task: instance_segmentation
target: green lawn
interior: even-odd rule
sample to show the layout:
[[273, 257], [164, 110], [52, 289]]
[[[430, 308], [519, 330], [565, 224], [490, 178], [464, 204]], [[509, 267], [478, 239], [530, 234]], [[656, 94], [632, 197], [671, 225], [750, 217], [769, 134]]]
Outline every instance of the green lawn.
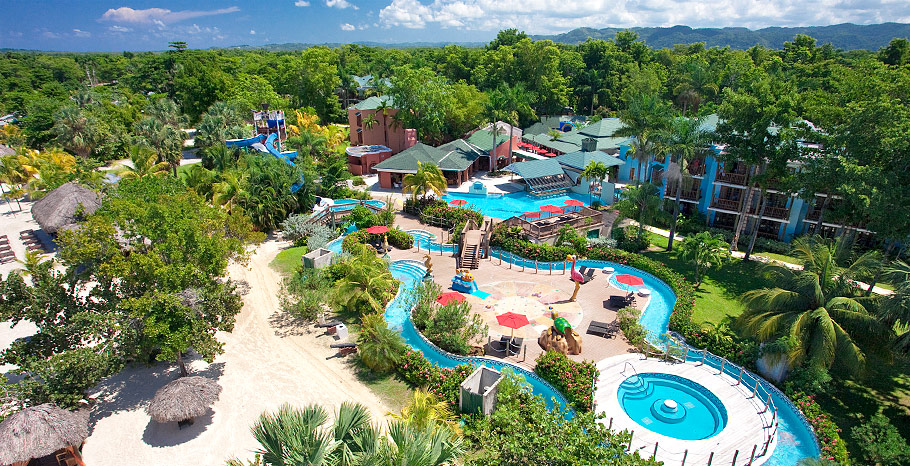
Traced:
[[668, 238], [658, 234], [649, 231], [645, 233], [647, 234], [652, 245], [661, 247], [665, 249], [668, 245]]
[[783, 262], [786, 262], [791, 264], [802, 265], [801, 261], [791, 256], [769, 252], [760, 252], [753, 255], [765, 257]]
[[278, 253], [270, 265], [281, 273], [288, 275], [292, 274], [302, 263], [301, 260], [302, 256], [307, 252], [307, 248], [304, 245], [299, 247], [292, 247], [284, 250]]
[[355, 366], [355, 372], [358, 380], [362, 382], [388, 406], [391, 412], [398, 413], [405, 404], [410, 400], [413, 390], [403, 381], [393, 374], [375, 374], [360, 363], [356, 361]]

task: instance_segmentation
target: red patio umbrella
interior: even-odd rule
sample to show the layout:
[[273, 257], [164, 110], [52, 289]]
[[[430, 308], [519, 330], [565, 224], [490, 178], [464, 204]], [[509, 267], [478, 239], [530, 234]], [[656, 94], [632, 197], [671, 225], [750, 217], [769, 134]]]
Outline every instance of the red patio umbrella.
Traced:
[[553, 205], [545, 205], [540, 208], [541, 211], [547, 212], [553, 214], [557, 213], [561, 213], [563, 212], [563, 208]]
[[526, 212], [521, 215], [527, 218], [538, 218], [542, 215], [538, 212]]
[[440, 294], [436, 301], [439, 304], [444, 306], [452, 302], [464, 302], [466, 299], [466, 297], [460, 293], [456, 292], [448, 292]]
[[375, 226], [373, 226], [366, 229], [367, 232], [373, 234], [383, 234], [388, 232], [389, 228], [385, 226], [379, 225]]
[[522, 314], [518, 314], [510, 311], [496, 316], [497, 322], [500, 324], [513, 330], [511, 335], [514, 335], [514, 330], [518, 329], [530, 324], [530, 323], [526, 315]]
[[583, 201], [579, 201], [574, 199], [569, 199], [564, 202], [564, 205], [571, 206], [579, 207], [584, 205]]
[[455, 199], [451, 201], [449, 201], [450, 204], [458, 206], [467, 204], [468, 203], [466, 200], [462, 199]]
[[639, 286], [643, 285], [643, 281], [640, 277], [628, 274], [621, 274], [616, 276], [616, 282], [631, 286]]

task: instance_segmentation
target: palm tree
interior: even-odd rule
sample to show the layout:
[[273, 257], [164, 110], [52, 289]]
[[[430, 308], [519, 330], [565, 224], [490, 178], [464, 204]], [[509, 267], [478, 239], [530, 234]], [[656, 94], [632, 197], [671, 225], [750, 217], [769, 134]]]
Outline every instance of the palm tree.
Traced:
[[803, 363], [815, 368], [828, 369], [835, 364], [848, 372], [856, 373], [864, 366], [865, 354], [855, 342], [861, 339], [875, 345], [888, 340], [890, 332], [867, 308], [871, 300], [862, 296], [854, 278], [868, 271], [870, 258], [864, 255], [844, 266], [838, 266], [837, 259], [845, 254], [843, 242], [828, 242], [816, 237], [805, 237], [794, 240], [792, 254], [804, 263], [803, 270], [794, 270], [778, 264], [767, 264], [767, 276], [780, 286], [749, 291], [741, 297], [745, 310], [740, 319], [744, 329], [765, 342], [787, 335], [795, 341], [788, 354], [791, 368]]
[[631, 98], [626, 109], [620, 111], [619, 117], [624, 126], [617, 131], [617, 136], [629, 136], [634, 138], [632, 144], [629, 149], [638, 161], [637, 181], [642, 180], [642, 164], [649, 162], [651, 157], [658, 153], [657, 140], [653, 136], [658, 134], [669, 126], [668, 111], [667, 104], [656, 95], [642, 94]]
[[638, 239], [642, 240], [645, 228], [657, 212], [660, 204], [659, 191], [657, 187], [649, 183], [643, 183], [626, 189], [623, 199], [617, 204], [620, 210], [629, 217], [636, 218], [639, 224]]
[[419, 389], [413, 392], [411, 400], [402, 409], [400, 414], [388, 413], [389, 416], [410, 426], [418, 429], [435, 428], [439, 426], [446, 426], [455, 433], [459, 433], [458, 420], [449, 403], [439, 400], [431, 391]]
[[378, 455], [365, 464], [377, 465], [428, 466], [447, 466], [457, 464], [458, 459], [465, 454], [466, 450], [463, 439], [446, 427], [419, 429], [400, 421], [389, 422], [388, 435], [390, 440], [384, 444]]
[[677, 254], [680, 259], [690, 262], [694, 265], [695, 283], [697, 289], [700, 285], [704, 270], [708, 268], [719, 268], [722, 263], [730, 258], [730, 253], [727, 248], [730, 246], [724, 241], [723, 235], [713, 235], [708, 232], [700, 232], [700, 233], [686, 237], [681, 244]]
[[603, 162], [591, 161], [585, 167], [580, 176], [589, 181], [589, 185], [588, 190], [591, 197], [591, 202], [593, 205], [593, 194], [595, 190], [595, 182], [598, 189], [602, 189], [602, 182], [608, 173], [608, 169]]
[[383, 314], [375, 313], [363, 316], [360, 332], [357, 341], [359, 355], [364, 364], [372, 370], [379, 373], [389, 372], [398, 362], [405, 348], [404, 342], [399, 332], [388, 327]]
[[157, 154], [146, 146], [138, 145], [132, 145], [127, 148], [127, 152], [133, 168], [123, 165], [114, 172], [122, 178], [131, 179], [143, 178], [149, 176], [159, 176], [167, 174], [169, 168], [167, 163], [163, 162], [156, 163], [157, 158]]
[[200, 164], [194, 164], [185, 174], [184, 181], [187, 186], [201, 196], [207, 200], [211, 200], [213, 195], [213, 189], [215, 174], [213, 171], [207, 169]]
[[336, 300], [349, 311], [356, 311], [362, 315], [382, 313], [387, 302], [391, 299], [396, 287], [396, 283], [383, 260], [378, 257], [372, 249], [364, 247], [350, 260], [345, 262], [343, 268], [346, 274], [336, 284]]
[[[892, 283], [898, 284], [896, 288], [892, 294], [881, 299], [879, 310], [880, 318], [888, 328], [900, 327], [905, 329], [910, 323], [910, 266], [906, 261], [898, 260], [890, 264], [884, 271], [884, 276], [890, 279]], [[904, 332], [896, 338], [893, 345], [897, 351], [905, 354], [910, 353], [910, 332]]]
[[527, 120], [532, 119], [536, 119], [536, 113], [530, 105], [533, 99], [531, 93], [527, 92], [523, 84], [519, 83], [511, 87], [505, 85], [501, 86], [497, 91], [500, 95], [498, 100], [502, 107], [503, 112], [501, 114], [503, 121], [509, 124], [509, 148], [508, 163], [512, 164], [513, 138], [514, 126], [518, 125], [523, 116]]
[[203, 164], [207, 167], [218, 172], [223, 172], [237, 166], [239, 159], [237, 150], [230, 148], [223, 144], [219, 144], [203, 149]]
[[53, 130], [57, 137], [57, 141], [67, 149], [84, 159], [89, 157], [97, 146], [101, 143], [103, 136], [99, 128], [101, 123], [90, 114], [75, 106], [69, 106], [60, 110], [55, 119]]
[[382, 113], [382, 121], [384, 136], [384, 145], [389, 148], [388, 127], [387, 121], [389, 110], [392, 108], [388, 99], [380, 99], [380, 103], [376, 107], [376, 113]]
[[659, 138], [660, 153], [671, 154], [673, 158], [665, 175], [667, 181], [676, 183], [676, 190], [674, 202], [674, 210], [667, 250], [672, 250], [676, 227], [681, 208], [680, 202], [683, 181], [689, 177], [687, 167], [689, 162], [696, 158], [707, 156], [710, 151], [710, 134], [701, 128], [701, 123], [696, 119], [677, 118], [672, 121], [668, 130], [660, 133]]
[[185, 133], [173, 126], [164, 123], [158, 118], [147, 117], [136, 124], [136, 132], [142, 142], [154, 149], [158, 157], [158, 162], [165, 162], [170, 165], [175, 176], [176, 176], [176, 169], [182, 157], [182, 150]]
[[404, 175], [402, 182], [402, 193], [405, 194], [412, 192], [415, 202], [419, 194], [422, 198], [431, 190], [440, 196], [447, 191], [447, 182], [439, 167], [434, 164], [423, 164], [418, 161], [418, 168], [416, 173]]
[[221, 181], [217, 182], [212, 185], [212, 200], [216, 205], [226, 206], [228, 212], [232, 212], [234, 207], [246, 196], [245, 186], [247, 183], [247, 176], [241, 172], [230, 170], [221, 174]]
[[194, 142], [197, 147], [216, 147], [224, 144], [226, 139], [243, 137], [246, 132], [244, 128], [244, 115], [238, 106], [219, 101], [212, 104], [201, 117]]

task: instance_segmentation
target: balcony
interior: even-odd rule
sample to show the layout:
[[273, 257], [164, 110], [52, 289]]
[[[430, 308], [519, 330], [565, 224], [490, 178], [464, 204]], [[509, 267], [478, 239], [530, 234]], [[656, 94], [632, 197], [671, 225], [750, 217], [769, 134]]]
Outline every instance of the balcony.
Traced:
[[724, 210], [734, 212], [739, 212], [739, 201], [728, 199], [716, 199], [710, 204], [710, 208]]
[[[597, 227], [604, 224], [604, 217], [611, 215], [609, 214], [583, 206], [580, 210], [568, 212], [556, 216], [530, 221], [520, 217], [512, 217], [504, 221], [510, 226], [520, 226], [529, 237], [536, 243], [544, 242], [558, 235], [561, 228], [568, 226], [583, 231]], [[615, 219], [615, 214], [611, 217]], [[612, 220], [608, 221], [612, 224]]]
[[[783, 207], [766, 206], [763, 213], [762, 218], [764, 219], [768, 219], [789, 220], [790, 214], [790, 209]], [[758, 216], [758, 208], [754, 208], [749, 211], [750, 216]]]
[[693, 161], [688, 165], [686, 170], [690, 176], [698, 178], [703, 178], [706, 172], [706, 167], [705, 163], [703, 159], [699, 159]]
[[719, 182], [734, 185], [745, 186], [746, 174], [742, 173], [733, 173], [718, 173], [715, 179], [716, 182]]
[[[681, 191], [680, 198], [681, 201], [697, 203], [700, 199], [701, 193], [699, 188], [697, 184], [693, 189], [685, 190]], [[676, 184], [670, 184], [667, 188], [665, 192], [664, 198], [672, 200], [675, 199], [676, 191]]]

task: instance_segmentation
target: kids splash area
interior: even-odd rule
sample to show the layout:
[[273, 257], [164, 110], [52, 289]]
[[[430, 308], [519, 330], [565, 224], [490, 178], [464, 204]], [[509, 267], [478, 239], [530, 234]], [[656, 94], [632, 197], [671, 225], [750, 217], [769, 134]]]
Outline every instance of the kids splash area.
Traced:
[[[391, 274], [402, 283], [395, 298], [388, 305], [384, 315], [390, 327], [400, 331], [407, 345], [423, 353], [430, 363], [447, 369], [466, 364], [498, 371], [508, 368], [526, 379], [535, 395], [541, 395], [549, 407], [566, 407], [574, 415], [566, 396], [533, 371], [537, 357], [547, 350], [559, 351], [573, 361], [593, 361], [599, 375], [593, 390], [593, 409], [604, 425], [616, 431], [628, 431], [632, 437], [627, 449], [671, 465], [752, 465], [793, 466], [802, 458], [819, 457], [819, 447], [810, 426], [793, 404], [770, 383], [739, 366], [668, 335], [669, 318], [677, 299], [671, 288], [655, 276], [625, 264], [571, 257], [559, 262], [530, 261], [480, 242], [482, 251], [475, 265], [463, 268], [467, 243], [441, 241], [444, 231], [412, 221], [397, 225], [415, 239], [412, 249], [388, 251]], [[468, 303], [489, 329], [484, 342], [475, 343], [478, 352], [466, 357], [445, 352], [423, 336], [411, 321], [412, 295], [421, 282], [433, 280], [443, 289], [437, 303], [454, 299]], [[628, 344], [617, 327], [617, 309], [631, 306], [641, 311], [639, 322], [647, 329], [649, 345], [646, 354]], [[341, 238], [332, 243], [340, 248]], [[481, 233], [486, 226], [474, 226]]]

